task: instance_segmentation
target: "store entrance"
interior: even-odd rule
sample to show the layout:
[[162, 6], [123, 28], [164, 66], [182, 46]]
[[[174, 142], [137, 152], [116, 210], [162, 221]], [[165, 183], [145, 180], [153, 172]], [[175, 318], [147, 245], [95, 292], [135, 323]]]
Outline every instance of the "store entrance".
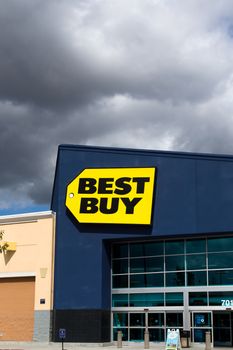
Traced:
[[215, 311], [217, 312], [213, 312], [213, 330], [214, 342], [214, 346], [219, 346], [224, 347], [224, 346], [228, 347], [232, 347], [233, 343], [232, 344], [233, 337], [232, 333], [233, 317], [233, 313], [230, 311], [220, 311], [222, 312]]
[[172, 328], [176, 328], [183, 329], [183, 312], [166, 312], [162, 311], [160, 312], [152, 311], [148, 312], [136, 311], [124, 312], [118, 311], [120, 312], [113, 312], [113, 339], [117, 341], [117, 335], [118, 331], [122, 331], [123, 341], [142, 342], [144, 341], [144, 331], [148, 328], [149, 333], [150, 337], [150, 341], [155, 342], [164, 342], [166, 338], [167, 329]]

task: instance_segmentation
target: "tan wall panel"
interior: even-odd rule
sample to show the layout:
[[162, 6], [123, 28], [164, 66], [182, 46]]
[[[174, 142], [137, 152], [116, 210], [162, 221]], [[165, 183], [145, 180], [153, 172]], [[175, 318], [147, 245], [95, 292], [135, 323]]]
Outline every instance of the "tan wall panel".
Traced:
[[[55, 216], [52, 214], [45, 214], [45, 217], [35, 214], [34, 221], [25, 215], [23, 222], [17, 221], [17, 214], [12, 222], [8, 222], [0, 217], [0, 231], [4, 230], [3, 241], [16, 242], [16, 252], [8, 252], [0, 254], [0, 273], [13, 274], [13, 277], [17, 273], [34, 273], [36, 277], [35, 296], [35, 300], [34, 309], [38, 311], [45, 311], [53, 309], [53, 258], [54, 246], [55, 224]], [[40, 304], [40, 299], [45, 299], [45, 304]], [[42, 270], [47, 272], [45, 274], [41, 273]]]
[[8, 278], [0, 279], [0, 335], [1, 333], [0, 340], [30, 341], [33, 339], [34, 317], [34, 306], [35, 284], [35, 278], [31, 277], [26, 277], [24, 278]]

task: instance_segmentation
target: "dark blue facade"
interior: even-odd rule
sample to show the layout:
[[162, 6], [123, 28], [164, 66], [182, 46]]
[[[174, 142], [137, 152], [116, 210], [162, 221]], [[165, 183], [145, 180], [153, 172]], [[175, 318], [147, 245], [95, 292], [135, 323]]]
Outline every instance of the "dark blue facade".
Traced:
[[[146, 238], [188, 236], [194, 235], [232, 232], [233, 224], [233, 156], [204, 155], [185, 153], [151, 151], [65, 145], [64, 145], [59, 147], [51, 210], [56, 212], [57, 217], [56, 230], [54, 317], [54, 332], [53, 339], [57, 340], [58, 328], [67, 328], [67, 341], [101, 342], [110, 341], [110, 335], [111, 285], [110, 281], [111, 261], [111, 240]], [[65, 206], [66, 187], [83, 169], [89, 168], [136, 167], [156, 167], [157, 171], [155, 186], [152, 226], [121, 225], [79, 224]]]

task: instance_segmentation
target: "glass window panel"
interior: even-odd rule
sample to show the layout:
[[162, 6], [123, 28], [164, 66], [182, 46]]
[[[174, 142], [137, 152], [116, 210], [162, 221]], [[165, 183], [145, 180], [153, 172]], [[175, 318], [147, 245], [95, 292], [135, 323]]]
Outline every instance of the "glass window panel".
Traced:
[[145, 314], [143, 313], [130, 313], [130, 327], [144, 327], [145, 325]]
[[145, 256], [145, 252], [144, 245], [143, 243], [136, 243], [134, 244], [130, 244], [130, 257], [136, 257]]
[[128, 313], [113, 313], [113, 327], [127, 327], [128, 325]]
[[147, 283], [147, 278], [146, 276], [148, 275], [142, 274], [139, 274], [135, 275], [130, 275], [130, 288], [141, 288], [146, 287]]
[[160, 327], [164, 326], [164, 314], [162, 313], [148, 313], [148, 326], [151, 327]]
[[155, 272], [164, 271], [164, 258], [162, 257], [154, 257], [152, 258], [147, 258], [146, 261], [146, 271], [149, 272]]
[[173, 273], [166, 273], [166, 285], [167, 287], [178, 286], [184, 286], [185, 284], [185, 273], [183, 272], [175, 272]]
[[163, 257], [154, 257], [150, 258], [138, 258], [130, 259], [130, 272], [135, 272], [133, 273], [142, 272], [154, 272], [163, 271], [164, 269], [164, 262]]
[[161, 272], [161, 274], [140, 274], [130, 275], [130, 287], [133, 288], [153, 287], [163, 287], [164, 285], [164, 276]]
[[207, 293], [205, 292], [190, 292], [189, 295], [189, 305], [192, 306], [206, 306], [207, 304]]
[[186, 243], [186, 253], [198, 253], [205, 252], [206, 250], [206, 240], [204, 239], [193, 239], [191, 240], [187, 240]]
[[194, 313], [194, 327], [211, 327], [211, 313]]
[[121, 258], [128, 257], [128, 244], [114, 244], [113, 247], [112, 251], [113, 257], [114, 258]]
[[204, 254], [197, 254], [193, 255], [187, 255], [186, 258], [186, 262], [187, 270], [193, 270], [202, 269], [206, 269], [206, 255]]
[[208, 254], [208, 265], [209, 269], [228, 268], [233, 268], [233, 253], [231, 252], [229, 253], [223, 253], [225, 254], [219, 253], [212, 253]]
[[157, 241], [159, 242], [149, 242], [145, 244], [145, 249], [147, 257], [148, 256], [163, 255], [164, 253], [164, 243], [161, 241]]
[[177, 240], [175, 241], [166, 241], [165, 244], [165, 250], [166, 254], [184, 254], [184, 240]]
[[127, 273], [128, 271], [128, 259], [121, 259], [119, 260], [113, 260], [112, 263], [112, 273], [114, 274], [118, 274]]
[[233, 249], [233, 237], [220, 237], [218, 238], [210, 238], [207, 240], [208, 250], [210, 252], [230, 251], [232, 251]]
[[169, 327], [182, 327], [183, 325], [183, 314], [181, 313], [166, 313], [166, 326]]
[[126, 328], [114, 328], [113, 331], [113, 340], [116, 341], [117, 341], [117, 335], [118, 331], [122, 331], [122, 340], [124, 341], [128, 341], [128, 329]]
[[209, 305], [224, 306], [228, 307], [232, 307], [233, 305], [233, 291], [228, 291], [230, 292], [209, 292]]
[[183, 306], [183, 293], [167, 293], [165, 294], [166, 306]]
[[184, 270], [184, 255], [179, 255], [175, 256], [167, 256], [165, 257], [165, 261], [166, 271], [173, 271]]
[[135, 294], [130, 294], [130, 306], [133, 307], [138, 307], [143, 306], [141, 307], [152, 306], [164, 306], [164, 294], [162, 293], [137, 293]]
[[133, 257], [148, 256], [163, 255], [163, 242], [142, 242], [138, 243], [132, 244], [130, 246], [130, 256]]
[[115, 288], [128, 288], [128, 275], [117, 275], [112, 277], [112, 287]]
[[127, 307], [128, 305], [128, 294], [113, 294], [112, 297], [112, 306], [115, 307]]
[[232, 338], [232, 333], [230, 328], [216, 328], [216, 326], [213, 330], [214, 338], [214, 346], [225, 347], [232, 347], [232, 343], [231, 336]]
[[131, 328], [130, 331], [130, 341], [143, 341], [144, 339], [144, 335], [145, 329], [143, 328]]
[[219, 313], [213, 313], [213, 318], [214, 328], [218, 327], [219, 329], [220, 327], [222, 332], [224, 330], [221, 328], [230, 328], [231, 326], [231, 316], [229, 312], [221, 312]]
[[163, 287], [164, 285], [164, 274], [162, 273], [158, 273], [160, 274], [149, 274], [145, 275], [147, 276], [147, 283], [146, 287]]
[[210, 331], [210, 329], [194, 329], [194, 342], [201, 343], [201, 342], [205, 342], [205, 333], [208, 331]]
[[191, 272], [187, 272], [187, 285], [190, 286], [198, 286], [207, 285], [207, 276], [206, 271], [195, 271]]
[[146, 272], [146, 258], [137, 258], [135, 259], [130, 259], [130, 272], [133, 273], [142, 272]]
[[209, 285], [233, 285], [233, 270], [228, 270], [230, 271], [221, 270], [223, 271], [209, 271], [208, 276], [209, 274]]
[[149, 329], [149, 333], [150, 341], [155, 342], [163, 342], [165, 341], [164, 336], [164, 329], [155, 329], [151, 328], [153, 329]]

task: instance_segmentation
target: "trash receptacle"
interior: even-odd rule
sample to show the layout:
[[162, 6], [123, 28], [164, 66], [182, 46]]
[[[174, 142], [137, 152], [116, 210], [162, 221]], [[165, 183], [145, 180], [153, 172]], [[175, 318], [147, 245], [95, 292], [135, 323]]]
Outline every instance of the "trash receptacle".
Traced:
[[181, 342], [181, 347], [184, 348], [189, 348], [190, 332], [191, 331], [185, 330], [181, 330], [180, 334]]

